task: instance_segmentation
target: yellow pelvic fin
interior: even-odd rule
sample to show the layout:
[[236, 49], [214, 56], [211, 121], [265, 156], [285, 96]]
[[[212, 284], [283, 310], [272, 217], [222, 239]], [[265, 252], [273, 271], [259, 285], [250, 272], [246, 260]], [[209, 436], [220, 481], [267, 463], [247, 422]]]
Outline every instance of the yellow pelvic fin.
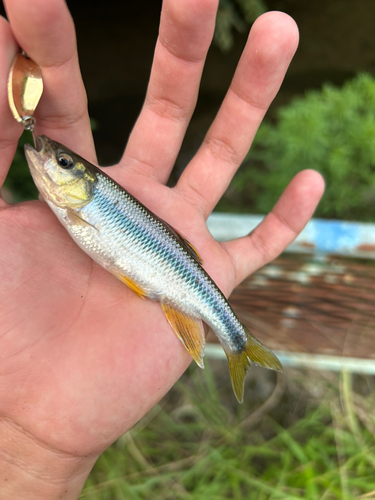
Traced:
[[205, 341], [204, 331], [202, 321], [193, 318], [187, 315], [164, 303], [161, 303], [162, 308], [168, 321], [176, 335], [180, 339], [199, 367], [204, 368], [203, 360]]
[[144, 299], [146, 295], [146, 294], [138, 284], [130, 278], [124, 275], [118, 274], [116, 274], [116, 277], [124, 283], [134, 292], [141, 298]]
[[264, 367], [278, 371], [282, 371], [282, 366], [278, 358], [250, 333], [250, 331], [244, 326], [245, 331], [247, 335], [247, 342], [245, 347], [242, 352], [229, 351], [225, 351], [227, 356], [232, 384], [235, 395], [239, 403], [243, 403], [244, 383], [246, 372], [249, 367], [251, 362]]

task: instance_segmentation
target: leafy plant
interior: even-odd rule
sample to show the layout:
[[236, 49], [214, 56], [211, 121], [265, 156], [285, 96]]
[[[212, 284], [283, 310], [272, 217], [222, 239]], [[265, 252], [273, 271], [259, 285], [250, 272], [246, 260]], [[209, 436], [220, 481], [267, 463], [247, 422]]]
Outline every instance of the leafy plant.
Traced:
[[267, 10], [263, 0], [220, 0], [216, 21], [216, 26], [214, 38], [214, 41], [224, 53], [232, 48], [234, 41], [233, 31], [244, 32], [255, 20], [259, 16]]
[[374, 377], [354, 376], [348, 373], [310, 372], [287, 370], [286, 376], [253, 369], [246, 380], [246, 396], [243, 405], [237, 405], [231, 392], [230, 382], [223, 362], [211, 361], [203, 372], [192, 366], [165, 398], [155, 407], [132, 429], [101, 455], [86, 483], [81, 498], [91, 500], [131, 499], [138, 500], [154, 499], [165, 500], [223, 500], [227, 499], [268, 500], [294, 500], [305, 499], [348, 500], [374, 498], [375, 486], [374, 470], [375, 456]]
[[[375, 79], [367, 74], [361, 74], [340, 89], [327, 84], [319, 91], [310, 91], [305, 97], [296, 99], [290, 104], [278, 110], [276, 124], [265, 123], [260, 128], [250, 152], [238, 175], [231, 185], [221, 209], [228, 209], [231, 203], [233, 211], [240, 211], [246, 205], [254, 212], [267, 213], [293, 176], [303, 169], [310, 168], [320, 171], [326, 180], [326, 191], [315, 216], [321, 217], [369, 221], [375, 219]], [[232, 200], [239, 200], [239, 204], [233, 206]]]
[[4, 184], [4, 188], [8, 191], [12, 202], [19, 202], [38, 198], [38, 192], [32, 179], [24, 154], [24, 147], [25, 143], [33, 143], [31, 132], [24, 132], [20, 138], [14, 158], [9, 172]]

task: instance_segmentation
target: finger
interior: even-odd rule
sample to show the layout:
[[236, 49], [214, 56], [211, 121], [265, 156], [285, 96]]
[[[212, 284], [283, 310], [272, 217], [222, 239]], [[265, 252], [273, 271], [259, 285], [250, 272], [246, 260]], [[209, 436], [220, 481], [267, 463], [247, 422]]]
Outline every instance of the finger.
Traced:
[[298, 30], [293, 20], [285, 14], [278, 12], [269, 12], [257, 19], [253, 26], [230, 87], [221, 107], [199, 151], [183, 173], [176, 187], [181, 194], [202, 211], [206, 218], [227, 188], [234, 174], [246, 155], [253, 139], [266, 111], [274, 98], [281, 84], [298, 44]]
[[74, 26], [71, 17], [64, 0], [5, 0], [5, 6], [14, 36], [20, 46], [42, 69], [44, 92], [36, 113], [37, 125], [37, 134], [43, 133], [68, 146], [88, 159], [95, 160], [94, 146], [92, 137], [87, 109], [87, 99], [79, 68]]
[[[0, 188], [2, 187], [8, 172], [16, 149], [18, 140], [22, 132], [22, 127], [16, 122], [11, 113], [8, 102], [7, 93], [7, 83], [9, 70], [17, 50], [17, 46], [8, 23], [4, 18], [0, 17]], [[8, 205], [0, 198], [0, 209]]]
[[213, 35], [218, 0], [164, 0], [160, 28], [151, 74], [144, 106], [130, 137], [122, 163], [128, 167], [128, 171], [133, 169], [155, 178], [162, 182], [166, 182], [174, 165], [178, 153], [188, 124], [196, 104], [199, 85], [206, 55]]
[[304, 170], [295, 176], [282, 194], [273, 209], [256, 228], [248, 236], [227, 242], [222, 244], [232, 259], [236, 272], [236, 285], [257, 269], [276, 258], [296, 237], [303, 229], [311, 217], [324, 191], [324, 180], [318, 172], [311, 170]]

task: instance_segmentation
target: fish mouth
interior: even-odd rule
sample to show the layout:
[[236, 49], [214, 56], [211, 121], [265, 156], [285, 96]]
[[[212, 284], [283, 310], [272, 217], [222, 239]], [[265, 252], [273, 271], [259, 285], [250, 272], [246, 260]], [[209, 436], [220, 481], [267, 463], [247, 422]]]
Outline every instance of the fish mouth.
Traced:
[[42, 154], [45, 152], [48, 140], [46, 136], [42, 135], [43, 136], [37, 136], [35, 139], [35, 147], [28, 143], [24, 145], [25, 152], [31, 152], [31, 154], [39, 153]]
[[47, 142], [47, 137], [43, 135], [41, 136], [37, 136], [35, 140], [35, 150], [40, 153], [42, 153], [45, 151]]
[[44, 168], [43, 167], [48, 155], [49, 144], [49, 140], [46, 136], [42, 135], [35, 138], [35, 148], [30, 144], [25, 144], [24, 147], [25, 156], [31, 172], [32, 173], [36, 171], [42, 172]]
[[36, 176], [45, 176], [44, 165], [47, 159], [48, 155], [48, 145], [49, 139], [45, 136], [37, 136], [35, 139], [35, 148], [30, 144], [24, 144], [24, 150], [26, 159], [35, 182], [36, 182]]

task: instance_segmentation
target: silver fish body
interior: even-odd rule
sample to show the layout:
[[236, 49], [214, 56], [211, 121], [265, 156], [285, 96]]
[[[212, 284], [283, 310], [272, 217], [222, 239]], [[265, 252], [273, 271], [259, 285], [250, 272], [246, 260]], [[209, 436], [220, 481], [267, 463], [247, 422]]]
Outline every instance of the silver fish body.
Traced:
[[234, 391], [238, 400], [242, 402], [245, 373], [251, 361], [271, 369], [282, 370], [278, 359], [258, 341], [238, 319], [222, 293], [201, 265], [200, 258], [193, 246], [169, 225], [156, 216], [124, 189], [101, 171], [65, 147], [41, 135], [38, 139], [40, 152], [26, 145], [25, 153], [36, 184], [51, 208], [77, 244], [100, 265], [129, 286], [138, 294], [160, 302], [168, 321], [201, 368], [205, 344], [202, 320], [215, 332], [227, 354]]

